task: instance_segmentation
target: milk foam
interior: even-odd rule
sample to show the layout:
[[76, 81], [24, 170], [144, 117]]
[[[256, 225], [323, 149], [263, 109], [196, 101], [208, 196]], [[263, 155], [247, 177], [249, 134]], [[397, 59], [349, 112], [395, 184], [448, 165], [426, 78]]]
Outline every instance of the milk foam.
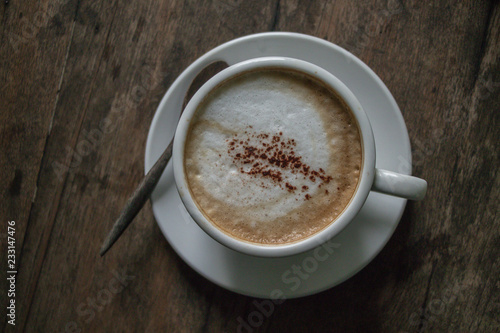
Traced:
[[248, 241], [262, 243], [280, 243], [293, 241], [305, 237], [323, 228], [336, 218], [347, 204], [357, 184], [361, 158], [361, 149], [357, 127], [346, 107], [336, 96], [304, 77], [284, 71], [249, 72], [214, 90], [198, 109], [190, 130], [186, 147], [185, 168], [189, 185], [196, 202], [208, 219], [226, 232]]

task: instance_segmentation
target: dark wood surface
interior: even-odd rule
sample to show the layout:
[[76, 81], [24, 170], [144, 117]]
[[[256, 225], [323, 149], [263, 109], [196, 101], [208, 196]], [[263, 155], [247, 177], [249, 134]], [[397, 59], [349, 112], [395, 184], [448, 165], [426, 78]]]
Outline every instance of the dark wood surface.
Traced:
[[[159, 100], [182, 70], [211, 48], [239, 36], [266, 31], [293, 31], [320, 37], [346, 48], [368, 64], [388, 86], [402, 110], [412, 142], [414, 175], [427, 179], [430, 187], [425, 201], [408, 204], [400, 225], [386, 247], [367, 267], [343, 284], [316, 295], [283, 302], [253, 331], [272, 332], [496, 332], [500, 330], [499, 206], [500, 8], [498, 1], [405, 0], [335, 1], [245, 1], [241, 0], [173, 1], [5, 0], [0, 5], [0, 149], [1, 232], [0, 331], [66, 332], [233, 332], [257, 310], [261, 300], [235, 294], [210, 283], [187, 266], [167, 243], [155, 222], [149, 202], [104, 259], [98, 256], [99, 248], [122, 207], [144, 173], [143, 159], [146, 137]], [[7, 222], [16, 221], [16, 326], [7, 324]]]

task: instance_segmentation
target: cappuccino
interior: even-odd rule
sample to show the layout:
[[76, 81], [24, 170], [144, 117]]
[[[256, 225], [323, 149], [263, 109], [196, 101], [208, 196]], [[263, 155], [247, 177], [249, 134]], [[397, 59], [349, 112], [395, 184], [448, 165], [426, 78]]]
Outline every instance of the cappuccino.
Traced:
[[313, 235], [333, 223], [348, 205], [356, 190], [362, 166], [362, 148], [360, 134], [357, 123], [349, 108], [337, 94], [318, 80], [295, 71], [275, 68], [250, 71], [225, 81], [212, 90], [198, 107], [192, 120], [188, 132], [183, 161], [186, 178], [193, 199], [208, 221], [224, 232], [239, 240], [260, 244], [279, 245], [296, 242]]

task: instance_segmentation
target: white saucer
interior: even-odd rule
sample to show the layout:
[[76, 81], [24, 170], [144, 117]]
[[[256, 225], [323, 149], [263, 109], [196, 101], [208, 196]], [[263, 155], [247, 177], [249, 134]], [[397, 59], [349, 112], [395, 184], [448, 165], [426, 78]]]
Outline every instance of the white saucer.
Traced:
[[[288, 299], [314, 294], [339, 284], [352, 276], [368, 264], [383, 248], [393, 233], [404, 211], [406, 200], [372, 192], [355, 220], [330, 242], [332, 253], [328, 255], [324, 248], [319, 252], [310, 251], [300, 255], [278, 259], [258, 258], [238, 253], [221, 245], [204, 233], [190, 217], [182, 204], [174, 183], [172, 164], [170, 162], [151, 198], [153, 211], [160, 228], [168, 241], [181, 258], [196, 271], [219, 286], [241, 294], [263, 298], [277, 298], [280, 292]], [[197, 73], [212, 61], [224, 60], [230, 65], [252, 58], [266, 56], [284, 56], [302, 59], [315, 64], [331, 72], [347, 85], [358, 98], [369, 117], [375, 137], [377, 158], [376, 167], [411, 174], [411, 152], [409, 138], [401, 112], [388, 89], [373, 71], [360, 60], [342, 48], [318, 38], [292, 33], [263, 33], [240, 38], [226, 43], [203, 55], [184, 71], [172, 85], [160, 103], [152, 122], [147, 141], [145, 157], [145, 169], [149, 170], [168, 144], [174, 133], [186, 91]], [[293, 266], [302, 267], [300, 273], [292, 271]], [[404, 166], [405, 170], [401, 170], [402, 161], [409, 161]]]

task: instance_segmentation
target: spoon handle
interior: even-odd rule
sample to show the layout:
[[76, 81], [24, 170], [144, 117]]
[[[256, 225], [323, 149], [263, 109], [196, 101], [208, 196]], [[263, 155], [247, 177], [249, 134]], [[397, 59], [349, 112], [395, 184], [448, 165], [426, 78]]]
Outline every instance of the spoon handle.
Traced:
[[160, 157], [143, 179], [127, 202], [103, 244], [100, 250], [100, 256], [103, 256], [110, 248], [120, 236], [133, 220], [149, 198], [156, 186], [172, 155], [173, 139]]

